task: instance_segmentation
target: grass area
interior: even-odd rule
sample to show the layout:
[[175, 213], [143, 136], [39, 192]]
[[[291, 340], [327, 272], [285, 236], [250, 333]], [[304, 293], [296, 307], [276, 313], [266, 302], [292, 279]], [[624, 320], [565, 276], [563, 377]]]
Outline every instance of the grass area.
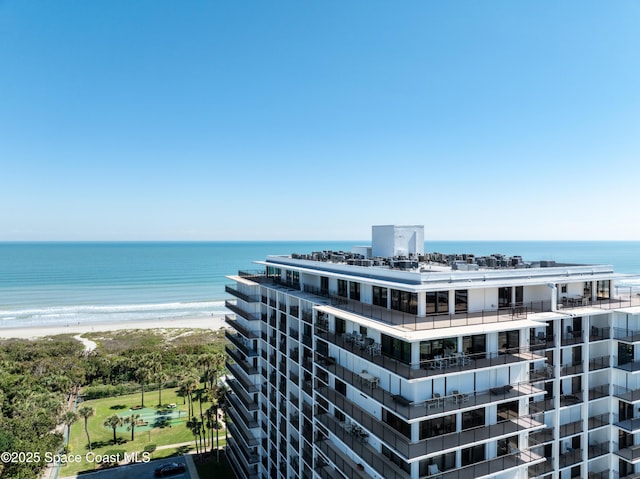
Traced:
[[[155, 459], [183, 453], [196, 448], [193, 434], [186, 426], [187, 407], [182, 398], [177, 396], [177, 389], [162, 390], [162, 404], [176, 403], [177, 407], [173, 411], [173, 419], [169, 420], [166, 427], [136, 427], [133, 441], [126, 425], [116, 429], [116, 444], [113, 443], [113, 430], [103, 426], [106, 419], [114, 414], [125, 417], [138, 412], [129, 410], [141, 403], [141, 394], [137, 394], [87, 401], [79, 404], [93, 407], [96, 411], [95, 415], [88, 420], [88, 428], [92, 443], [93, 452], [98, 456], [114, 450], [122, 450], [128, 453], [141, 452], [150, 444], [157, 446], [151, 457]], [[99, 465], [83, 460], [89, 451], [84, 426], [84, 420], [80, 418], [72, 425], [69, 446], [69, 454], [81, 456], [82, 462], [61, 466], [59, 477], [75, 474], [82, 471], [92, 471]], [[145, 392], [145, 406], [155, 408], [159, 394], [152, 392]], [[162, 448], [165, 446], [183, 443], [190, 443], [184, 447]], [[224, 429], [219, 434], [221, 447], [224, 443]], [[202, 403], [203, 412], [210, 407], [210, 403]], [[196, 414], [199, 418], [199, 403], [195, 402]], [[147, 416], [151, 413], [148, 409]]]

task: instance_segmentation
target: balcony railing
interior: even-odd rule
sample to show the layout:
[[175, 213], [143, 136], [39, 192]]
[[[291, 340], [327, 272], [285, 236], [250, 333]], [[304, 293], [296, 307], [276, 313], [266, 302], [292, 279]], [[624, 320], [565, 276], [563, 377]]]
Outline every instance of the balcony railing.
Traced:
[[[321, 307], [331, 314], [339, 314], [344, 312], [353, 313], [381, 322], [414, 330], [427, 330], [488, 324], [525, 319], [532, 313], [543, 311], [550, 311], [551, 302], [537, 302], [526, 305], [473, 312], [462, 312], [447, 314], [431, 314], [424, 316], [398, 311], [379, 306], [346, 299], [342, 297], [330, 295], [331, 306]], [[305, 291], [317, 295], [317, 288], [305, 286]]]
[[583, 365], [581, 361], [573, 361], [575, 362], [568, 363], [561, 365], [561, 376], [579, 374], [583, 372]]
[[614, 356], [614, 367], [618, 369], [630, 372], [640, 371], [640, 360], [623, 359], [621, 364], [619, 356]]
[[604, 442], [602, 443], [594, 444], [588, 446], [588, 458], [590, 459], [601, 456], [610, 452], [609, 442]]
[[483, 368], [514, 364], [519, 362], [545, 360], [546, 358], [526, 348], [513, 348], [498, 352], [488, 352], [464, 356], [465, 360], [454, 360], [449, 361], [445, 358], [441, 362], [437, 359], [422, 361], [416, 364], [407, 364], [390, 357], [385, 354], [372, 354], [347, 340], [346, 335], [329, 332], [318, 332], [317, 336], [325, 340], [407, 379], [413, 379], [429, 377], [459, 371], [470, 371]]
[[583, 331], [573, 331], [562, 336], [561, 341], [561, 345], [564, 346], [576, 344], [584, 342], [583, 335]]
[[372, 434], [389, 444], [404, 458], [410, 459], [435, 452], [463, 447], [472, 443], [493, 440], [501, 436], [510, 436], [522, 431], [532, 431], [543, 428], [545, 425], [526, 416], [516, 417], [512, 419], [503, 420], [497, 423], [445, 434], [415, 442], [411, 442], [408, 438], [394, 428], [373, 416], [351, 401], [334, 390], [327, 387], [321, 387], [316, 390], [320, 395], [337, 407]]
[[[326, 440], [316, 441], [316, 445], [339, 470], [348, 477], [353, 478], [368, 479], [369, 477], [356, 463], [341, 451], [336, 448], [330, 441]], [[335, 474], [328, 476], [329, 479], [335, 478]]]
[[[452, 470], [443, 471], [437, 475], [438, 478], [447, 479], [462, 479], [477, 478], [491, 476], [516, 468], [524, 466], [532, 467], [539, 462], [545, 459], [544, 458], [530, 451], [525, 451], [505, 455], [479, 462], [466, 466]], [[434, 476], [421, 476], [425, 479]]]
[[634, 418], [621, 420], [614, 419], [614, 425], [633, 433], [640, 432], [640, 418]]
[[640, 401], [640, 389], [630, 389], [622, 386], [614, 385], [614, 390], [613, 395], [618, 398], [628, 402], [633, 402]]
[[610, 356], [603, 356], [601, 357], [593, 358], [589, 359], [589, 371], [593, 371], [608, 368], [610, 367]]
[[225, 301], [225, 307], [235, 313], [249, 321], [257, 321], [261, 318], [259, 314], [250, 313], [237, 306], [236, 304], [230, 301]]
[[620, 340], [626, 342], [640, 342], [640, 331], [636, 330], [632, 330], [627, 328], [613, 328], [614, 339]]
[[250, 339], [255, 339], [259, 337], [257, 333], [246, 328], [239, 323], [235, 316], [227, 314], [225, 317], [225, 322], [235, 330], [242, 334], [245, 338]]
[[582, 456], [583, 450], [581, 449], [575, 449], [565, 452], [564, 454], [560, 455], [559, 460], [559, 467], [562, 468], [574, 465], [582, 460]]
[[379, 385], [375, 388], [363, 381], [359, 374], [336, 363], [334, 359], [319, 357], [315, 364], [332, 373], [355, 388], [371, 397], [395, 413], [409, 420], [429, 415], [458, 410], [525, 397], [543, 395], [545, 391], [531, 386], [528, 382], [497, 386], [489, 389], [473, 391], [463, 391], [457, 394], [441, 392], [439, 397], [432, 396], [432, 398], [413, 401], [396, 394], [393, 394]]
[[260, 302], [261, 297], [258, 295], [251, 295], [243, 293], [238, 290], [230, 285], [225, 285], [225, 291], [230, 294], [248, 303]]
[[315, 417], [319, 422], [336, 436], [376, 471], [384, 478], [403, 479], [407, 479], [411, 476], [394, 464], [387, 458], [378, 451], [349, 432], [338, 422], [336, 418], [328, 414], [322, 414]]
[[624, 447], [620, 448], [618, 443], [613, 443], [613, 452], [617, 455], [628, 461], [633, 463], [637, 463], [640, 459], [640, 444], [635, 445], [631, 445]]

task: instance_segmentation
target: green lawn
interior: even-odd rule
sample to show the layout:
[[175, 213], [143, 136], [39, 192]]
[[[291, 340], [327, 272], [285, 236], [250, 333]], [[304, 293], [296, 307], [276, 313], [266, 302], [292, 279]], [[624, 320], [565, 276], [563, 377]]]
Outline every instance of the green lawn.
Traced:
[[[195, 448], [194, 436], [186, 426], [187, 405], [183, 403], [183, 399], [176, 395], [176, 389], [162, 390], [162, 399], [164, 404], [176, 403], [177, 407], [171, 410], [171, 415], [155, 415], [155, 405], [158, 399], [157, 391], [145, 392], [145, 409], [132, 411], [129, 409], [141, 403], [141, 394], [136, 394], [88, 401], [80, 403], [80, 407], [85, 405], [93, 407], [96, 411], [95, 415], [88, 420], [88, 427], [94, 454], [99, 455], [111, 450], [123, 450], [129, 453], [142, 452], [147, 445], [154, 444], [158, 449], [151, 454], [153, 459], [179, 454]], [[69, 444], [69, 454], [82, 456], [83, 461], [76, 464], [63, 465], [60, 470], [60, 477], [95, 469], [97, 464], [84, 461], [88, 448], [83, 419], [79, 418], [72, 426]], [[150, 423], [145, 427], [135, 427], [135, 439], [131, 441], [131, 434], [126, 425], [116, 430], [117, 443], [113, 444], [113, 429], [102, 426], [106, 418], [114, 414], [125, 417], [133, 413], [139, 414]], [[187, 447], [160, 449], [164, 446], [189, 442]], [[161, 416], [167, 419], [165, 427], [153, 427]], [[221, 447], [224, 443], [224, 430], [219, 433]], [[199, 403], [195, 402], [195, 415], [199, 417]], [[203, 412], [209, 407], [210, 403], [202, 403]]]

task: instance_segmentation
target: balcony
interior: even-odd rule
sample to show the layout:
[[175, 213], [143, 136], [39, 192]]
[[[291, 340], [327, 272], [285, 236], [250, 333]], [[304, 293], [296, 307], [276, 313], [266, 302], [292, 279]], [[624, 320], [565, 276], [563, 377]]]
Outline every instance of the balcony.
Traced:
[[241, 292], [235, 288], [231, 285], [225, 285], [225, 292], [226, 292], [248, 303], [253, 303], [260, 302], [260, 295], [249, 295]]
[[225, 307], [233, 312], [249, 321], [259, 321], [261, 317], [257, 312], [256, 314], [250, 313], [237, 306], [237, 305], [230, 301], [225, 301]]
[[501, 421], [494, 424], [454, 432], [414, 442], [410, 441], [407, 437], [379, 419], [373, 416], [334, 390], [327, 387], [317, 388], [317, 393], [333, 404], [368, 431], [394, 448], [398, 453], [407, 459], [411, 459], [436, 452], [463, 447], [473, 443], [494, 440], [502, 436], [506, 437], [524, 431], [533, 431], [544, 428], [544, 424], [527, 417], [518, 417]]
[[640, 360], [636, 360], [622, 359], [623, 363], [620, 363], [620, 358], [614, 355], [614, 367], [621, 370], [629, 372], [635, 372], [640, 371]]
[[583, 429], [582, 424], [582, 420], [579, 420], [560, 425], [560, 438], [576, 435], [575, 434], [581, 433]]
[[581, 391], [577, 391], [570, 394], [562, 394], [560, 397], [560, 406], [562, 407], [566, 406], [570, 406], [584, 402], [583, 401], [583, 394]]
[[589, 431], [600, 427], [608, 426], [610, 423], [610, 413], [605, 413], [600, 415], [589, 417], [588, 421], [588, 425]]
[[602, 386], [597, 386], [593, 387], [588, 390], [589, 397], [589, 401], [609, 396], [609, 386], [607, 385], [600, 385]]
[[363, 393], [373, 398], [388, 409], [408, 420], [416, 419], [421, 417], [469, 408], [521, 398], [543, 395], [545, 391], [534, 387], [527, 383], [522, 383], [465, 393], [462, 399], [460, 394], [443, 395], [439, 398], [433, 398], [413, 402], [399, 395], [395, 395], [380, 386], [372, 387], [361, 379], [358, 373], [350, 370], [336, 363], [333, 359], [319, 357], [316, 362], [318, 366], [335, 375]]
[[589, 371], [593, 371], [603, 369], [610, 368], [610, 356], [603, 356], [601, 357], [593, 358], [589, 359]]
[[[471, 478], [478, 479], [491, 476], [492, 477], [500, 473], [525, 466], [532, 467], [542, 462], [545, 458], [530, 451], [525, 451], [517, 453], [501, 456], [452, 470], [444, 471], [437, 475], [438, 479], [467, 479]], [[423, 476], [424, 479], [433, 476]]]
[[229, 442], [229, 446], [234, 448], [234, 450], [240, 452], [242, 456], [249, 465], [255, 464], [259, 462], [259, 455], [255, 453], [255, 449], [250, 450], [245, 448], [241, 443], [236, 441], [230, 436], [228, 440]]
[[248, 394], [258, 393], [258, 387], [250, 382], [246, 379], [245, 375], [239, 372], [239, 366], [235, 364], [231, 363], [227, 363], [227, 367], [229, 371], [233, 377], [228, 380], [230, 386], [232, 382], [238, 382], [246, 392]]
[[544, 361], [546, 357], [532, 352], [526, 348], [514, 348], [498, 352], [489, 352], [470, 355], [466, 355], [464, 360], [454, 357], [449, 360], [432, 360], [422, 361], [417, 364], [407, 364], [387, 356], [384, 352], [380, 354], [372, 353], [347, 340], [346, 334], [336, 334], [332, 332], [318, 332], [317, 336], [341, 348], [370, 362], [378, 365], [407, 379], [416, 379], [458, 372], [470, 371], [478, 369], [510, 365], [520, 362]]
[[337, 420], [335, 417], [328, 414], [322, 414], [315, 417], [321, 424], [339, 438], [339, 440], [357, 454], [364, 461], [384, 478], [409, 479], [410, 475], [394, 464], [387, 458], [378, 451], [346, 430]]
[[592, 326], [590, 332], [589, 337], [589, 341], [592, 342], [610, 339], [611, 338], [610, 329], [608, 326], [599, 328], [595, 326]]
[[232, 436], [237, 439], [241, 439], [244, 443], [244, 446], [248, 448], [254, 447], [259, 445], [259, 441], [248, 431], [241, 427], [238, 427], [234, 421], [230, 421], [227, 425], [229, 431]]
[[[415, 331], [500, 323], [527, 319], [528, 314], [551, 310], [551, 302], [537, 302], [526, 305], [473, 312], [465, 312], [450, 314], [435, 314], [423, 316], [407, 313], [344, 298], [330, 295], [331, 306], [321, 306], [316, 308], [326, 313], [339, 316], [345, 313], [357, 314], [367, 319], [383, 322], [394, 326], [398, 326]], [[305, 292], [316, 294], [317, 288], [305, 286]]]
[[588, 459], [592, 459], [609, 453], [610, 451], [609, 442], [604, 442], [602, 443], [593, 444], [588, 446]]
[[246, 357], [255, 357], [259, 355], [256, 350], [252, 348], [250, 342], [240, 335], [235, 333], [230, 332], [229, 330], [225, 330], [225, 336], [236, 348], [244, 353]]
[[252, 414], [248, 413], [239, 400], [234, 394], [229, 394], [228, 397], [229, 404], [231, 407], [228, 412], [230, 416], [239, 427], [243, 426], [248, 429], [254, 429], [259, 427], [258, 421], [254, 418]]
[[561, 366], [561, 370], [560, 372], [561, 376], [565, 376], [583, 373], [583, 365], [581, 361], [576, 361], [562, 365]]
[[[350, 478], [369, 479], [370, 476], [365, 473], [361, 467], [347, 456], [328, 440], [316, 441], [316, 445], [325, 455], [338, 469], [341, 473]], [[337, 475], [331, 474], [326, 478], [330, 479], [334, 479]]]
[[554, 428], [550, 427], [546, 427], [546, 428], [536, 432], [529, 434], [529, 438], [537, 443], [537, 445], [541, 445], [550, 442], [554, 440], [553, 432]]
[[640, 432], [640, 418], [634, 418], [630, 419], [626, 419], [616, 422], [614, 422], [614, 425], [627, 431], [633, 433]]
[[572, 466], [582, 461], [582, 457], [583, 451], [582, 449], [572, 449], [559, 456], [559, 467], [562, 468]]
[[247, 411], [254, 411], [259, 409], [257, 402], [255, 402], [253, 398], [249, 396], [238, 381], [231, 378], [226, 381], [232, 391], [240, 400]]
[[613, 452], [625, 460], [632, 463], [632, 464], [636, 464], [640, 462], [640, 444], [619, 448], [618, 444], [614, 442]]
[[539, 477], [547, 474], [553, 472], [553, 467], [554, 459], [551, 457], [544, 457], [545, 461], [533, 465], [528, 468], [528, 477], [531, 478]]
[[232, 358], [235, 362], [247, 375], [253, 375], [258, 374], [258, 369], [252, 365], [243, 358], [238, 354], [237, 350], [233, 349], [227, 346], [225, 350], [228, 356]]
[[554, 398], [547, 398], [545, 399], [531, 402], [529, 406], [530, 413], [535, 414], [542, 413], [546, 411], [550, 411], [555, 409], [554, 402]]
[[613, 395], [618, 398], [628, 402], [636, 402], [640, 401], [640, 389], [630, 389], [622, 386], [614, 385], [614, 391]]
[[561, 346], [565, 346], [577, 344], [584, 342], [583, 335], [583, 331], [573, 331], [569, 332], [562, 336], [561, 341]]
[[246, 328], [238, 323], [237, 319], [232, 315], [227, 314], [225, 317], [225, 322], [244, 337], [249, 340], [258, 338], [258, 334]]
[[255, 465], [249, 466], [240, 458], [234, 448], [231, 447], [227, 449], [229, 453], [228, 454], [229, 463], [234, 472], [235, 477], [240, 477], [248, 479], [258, 479], [259, 477]]
[[613, 328], [613, 333], [614, 339], [629, 343], [640, 342], [640, 331], [623, 328]]

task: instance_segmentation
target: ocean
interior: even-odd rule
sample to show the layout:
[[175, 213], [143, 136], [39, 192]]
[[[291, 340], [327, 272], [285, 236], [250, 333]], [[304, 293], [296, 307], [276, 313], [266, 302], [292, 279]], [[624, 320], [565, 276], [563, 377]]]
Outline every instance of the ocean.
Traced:
[[[352, 246], [369, 244], [369, 241], [299, 241], [295, 242], [112, 242], [0, 243], [0, 328], [31, 326], [49, 326], [88, 323], [92, 324], [179, 318], [201, 318], [225, 311], [224, 300], [230, 298], [224, 291], [225, 284], [232, 284], [225, 276], [236, 274], [238, 270], [256, 270], [260, 267], [252, 262], [273, 254], [307, 253], [324, 250], [349, 251]], [[639, 278], [625, 283], [640, 286], [640, 242], [486, 241], [426, 241], [425, 251], [432, 252], [519, 255], [526, 261], [553, 260], [560, 262], [590, 264], [611, 264], [620, 273], [638, 274]]]

